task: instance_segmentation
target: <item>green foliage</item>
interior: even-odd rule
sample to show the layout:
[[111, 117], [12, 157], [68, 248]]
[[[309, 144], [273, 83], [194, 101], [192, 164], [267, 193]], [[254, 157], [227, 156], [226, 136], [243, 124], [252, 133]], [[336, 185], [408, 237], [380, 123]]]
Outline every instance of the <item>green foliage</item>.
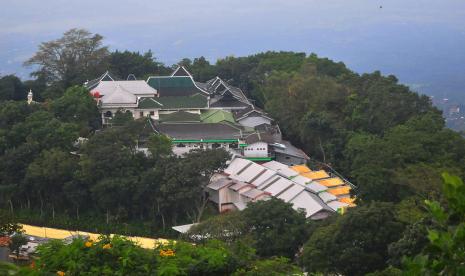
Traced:
[[6, 275], [17, 276], [15, 275], [22, 276], [37, 276], [41, 275], [39, 273], [28, 268], [20, 267], [8, 262], [0, 262], [0, 275]]
[[[198, 246], [182, 242], [176, 242], [175, 244], [159, 246], [155, 251], [159, 253], [157, 257], [158, 266], [157, 271], [157, 275], [227, 275], [235, 270], [234, 260], [230, 251], [220, 242], [216, 241], [212, 241], [203, 246]], [[162, 253], [172, 249], [174, 252], [174, 256], [166, 256]]]
[[125, 79], [132, 73], [136, 78], [141, 79], [145, 79], [149, 76], [158, 75], [164, 75], [168, 74], [172, 71], [161, 63], [156, 61], [156, 59], [151, 51], [144, 53], [125, 51], [117, 51], [111, 53], [109, 57], [109, 71], [113, 74], [120, 78]]
[[427, 198], [438, 197], [439, 192], [438, 175], [446, 168], [453, 171], [463, 172], [463, 161], [465, 154], [465, 140], [458, 134], [443, 128], [443, 119], [435, 113], [429, 113], [422, 116], [418, 116], [408, 120], [405, 124], [394, 127], [386, 131], [382, 138], [371, 134], [356, 134], [351, 137], [347, 144], [345, 151], [345, 157], [350, 165], [351, 175], [359, 187], [358, 192], [361, 198], [365, 200], [382, 200], [397, 201], [409, 195], [416, 194]]
[[84, 129], [80, 131], [86, 131], [86, 128], [97, 129], [100, 125], [100, 115], [95, 100], [90, 95], [86, 88], [74, 86], [65, 91], [64, 95], [52, 102], [50, 107], [56, 117], [62, 121], [70, 123], [75, 123], [83, 127]]
[[9, 244], [9, 248], [13, 254], [14, 252], [18, 258], [19, 257], [20, 251], [21, 246], [26, 245], [28, 242], [28, 238], [25, 236], [19, 233], [15, 233], [11, 238], [11, 243]]
[[61, 95], [64, 89], [74, 85], [82, 85], [86, 80], [91, 79], [105, 71], [107, 66], [108, 48], [102, 46], [102, 41], [103, 37], [97, 34], [93, 34], [86, 30], [82, 29], [70, 29], [64, 33], [62, 37], [56, 40], [41, 43], [37, 52], [30, 59], [25, 62], [25, 65], [38, 65], [39, 69], [32, 74], [33, 75], [45, 79], [47, 83], [52, 85], [47, 89], [48, 97], [53, 98]]
[[350, 209], [347, 214], [337, 218], [335, 222], [325, 226], [317, 228], [312, 234], [304, 247], [302, 258], [302, 262], [308, 272], [321, 272], [329, 274], [358, 275], [385, 268], [388, 254], [388, 245], [393, 242], [398, 240], [404, 228], [403, 224], [397, 220], [393, 204], [385, 203], [372, 203], [372, 204]]
[[127, 124], [133, 121], [134, 120], [133, 117], [132, 113], [129, 111], [127, 111], [123, 112], [122, 110], [118, 110], [115, 114], [111, 121], [112, 125], [118, 126], [122, 126]]
[[3, 236], [9, 236], [15, 233], [22, 233], [22, 226], [21, 226], [14, 221], [11, 216], [5, 213], [0, 213], [0, 237]]
[[246, 225], [245, 220], [241, 212], [229, 212], [222, 214], [218, 215], [204, 221], [192, 227], [187, 234], [188, 237], [196, 242], [201, 242], [207, 240], [213, 239], [220, 240], [229, 244], [237, 241], [244, 236], [246, 229]]
[[54, 240], [39, 246], [36, 253], [39, 257], [36, 261], [36, 267], [38, 271], [45, 273], [55, 273], [59, 271], [65, 272], [65, 275], [149, 275], [154, 273], [156, 264], [156, 258], [153, 252], [143, 249], [131, 242], [121, 237], [116, 236], [111, 238], [103, 236], [96, 241], [90, 241], [82, 239], [75, 239], [68, 245], [58, 240]]
[[251, 202], [243, 212], [244, 219], [247, 226], [247, 234], [251, 235], [252, 239], [256, 241], [255, 247], [258, 255], [266, 257], [271, 256], [284, 256], [292, 259], [298, 248], [305, 241], [307, 224], [304, 212], [298, 212], [293, 209], [291, 203], [286, 203], [279, 199], [273, 198], [266, 201]]
[[149, 138], [148, 142], [147, 143], [148, 148], [152, 156], [152, 158], [157, 159], [168, 155], [172, 153], [172, 144], [171, 139], [164, 135], [160, 134], [152, 134]]
[[402, 260], [405, 256], [413, 256], [419, 254], [428, 243], [427, 234], [427, 229], [425, 221], [418, 221], [408, 226], [407, 226], [401, 237], [398, 241], [391, 243], [388, 248], [389, 258], [389, 263], [397, 267], [400, 267]]
[[185, 66], [194, 77], [195, 80], [198, 81], [204, 82], [213, 78], [216, 77], [215, 67], [210, 64], [209, 61], [205, 59], [206, 58], [202, 56], [198, 58], [196, 58], [192, 61], [188, 60], [190, 59], [185, 59], [180, 62], [181, 65]]
[[240, 269], [236, 272], [231, 275], [238, 276], [253, 276], [268, 275], [272, 276], [285, 275], [304, 275], [300, 269], [296, 266], [290, 263], [288, 258], [283, 257], [273, 257], [273, 258], [261, 260], [258, 260], [251, 264], [248, 268], [244, 269]]
[[13, 75], [8, 75], [0, 78], [0, 102], [3, 101], [13, 100], [17, 101], [21, 100], [25, 102], [26, 102], [27, 98], [27, 92], [26, 88], [19, 78]]
[[442, 207], [439, 202], [433, 201], [426, 201], [427, 208], [433, 221], [433, 226], [428, 229], [428, 236], [429, 243], [420, 255], [405, 260], [406, 271], [406, 275], [463, 275], [465, 272], [465, 264], [464, 266], [465, 255], [465, 185], [459, 177], [443, 173], [444, 183], [443, 190], [445, 199], [447, 202], [447, 208]]

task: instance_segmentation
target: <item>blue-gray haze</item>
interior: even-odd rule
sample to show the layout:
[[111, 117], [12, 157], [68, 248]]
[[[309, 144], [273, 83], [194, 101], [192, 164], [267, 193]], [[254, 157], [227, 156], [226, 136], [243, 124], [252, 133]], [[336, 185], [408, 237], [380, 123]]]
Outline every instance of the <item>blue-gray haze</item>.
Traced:
[[23, 78], [27, 78], [30, 69], [22, 67], [22, 62], [33, 54], [40, 42], [58, 38], [65, 31], [73, 27], [82, 27], [101, 34], [105, 37], [105, 43], [113, 49], [144, 51], [151, 49], [163, 63], [172, 64], [184, 57], [197, 57], [202, 55], [213, 61], [218, 58], [230, 55], [241, 56], [268, 50], [286, 50], [312, 52], [343, 62], [358, 72], [369, 72], [379, 69], [385, 74], [395, 74], [403, 82], [417, 90], [440, 97], [465, 98], [465, 1], [461, 0], [203, 0], [189, 1], [171, 0], [167, 1], [149, 0], [72, 0], [0, 0], [0, 75], [14, 73]]

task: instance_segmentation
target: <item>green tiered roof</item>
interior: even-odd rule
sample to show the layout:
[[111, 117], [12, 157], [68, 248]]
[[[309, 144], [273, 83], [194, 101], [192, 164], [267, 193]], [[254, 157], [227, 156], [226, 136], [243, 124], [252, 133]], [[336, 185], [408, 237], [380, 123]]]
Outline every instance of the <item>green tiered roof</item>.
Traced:
[[160, 96], [163, 97], [170, 96], [168, 97], [177, 96], [187, 96], [199, 93], [206, 93], [199, 89], [195, 84], [191, 77], [187, 76], [173, 76], [167, 77], [155, 76], [153, 77], [149, 77], [147, 81], [148, 85], [157, 90]]
[[224, 122], [224, 121], [232, 123], [236, 123], [231, 112], [226, 111], [222, 110], [213, 110], [211, 109], [207, 111], [200, 114], [200, 120], [205, 123], [213, 123]]
[[152, 109], [156, 108], [165, 109], [171, 109], [194, 108], [204, 108], [208, 107], [208, 101], [206, 97], [199, 94], [195, 94], [190, 96], [174, 96], [170, 97], [148, 98], [140, 98], [138, 108], [143, 109]]
[[200, 116], [201, 115], [183, 111], [179, 111], [169, 114], [160, 114], [158, 119], [162, 122], [200, 122]]

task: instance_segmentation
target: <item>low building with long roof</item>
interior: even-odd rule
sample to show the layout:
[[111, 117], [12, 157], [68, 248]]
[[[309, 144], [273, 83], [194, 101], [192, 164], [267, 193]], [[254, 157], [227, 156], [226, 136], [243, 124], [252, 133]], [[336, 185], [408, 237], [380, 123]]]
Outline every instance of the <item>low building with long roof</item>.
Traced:
[[[339, 195], [346, 194], [346, 190], [351, 188], [346, 182], [339, 183], [339, 178], [331, 177], [330, 174], [320, 172], [316, 174], [317, 178], [313, 179], [308, 177], [309, 173], [314, 171], [304, 165], [292, 167], [276, 161], [272, 161], [261, 164], [242, 158], [235, 158], [222, 173], [218, 173], [213, 177], [211, 182], [206, 188], [211, 200], [218, 205], [218, 210], [222, 212], [236, 209], [240, 210], [247, 207], [247, 203], [259, 200], [265, 200], [270, 197], [275, 197], [292, 204], [294, 209], [298, 210], [301, 209], [305, 211], [307, 218], [314, 220], [323, 219], [340, 210], [355, 205], [349, 196], [339, 197]], [[338, 183], [337, 188], [331, 188], [324, 185], [331, 182]], [[321, 184], [321, 176], [327, 176]]]

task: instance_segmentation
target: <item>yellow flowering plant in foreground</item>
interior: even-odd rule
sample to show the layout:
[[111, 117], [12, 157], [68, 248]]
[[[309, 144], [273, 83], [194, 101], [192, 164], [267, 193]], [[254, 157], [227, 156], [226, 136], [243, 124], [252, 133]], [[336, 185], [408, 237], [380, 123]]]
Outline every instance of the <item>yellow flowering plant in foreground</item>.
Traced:
[[171, 257], [175, 256], [175, 254], [174, 250], [170, 249], [163, 250], [163, 249], [159, 251], [159, 256], [164, 257]]
[[156, 259], [153, 250], [143, 249], [136, 244], [122, 237], [116, 236], [112, 237], [106, 236], [100, 236], [98, 240], [75, 239], [68, 245], [59, 240], [53, 240], [38, 247], [37, 252], [38, 258], [34, 270], [40, 275], [51, 273], [61, 276], [69, 275], [151, 275], [155, 270]]

